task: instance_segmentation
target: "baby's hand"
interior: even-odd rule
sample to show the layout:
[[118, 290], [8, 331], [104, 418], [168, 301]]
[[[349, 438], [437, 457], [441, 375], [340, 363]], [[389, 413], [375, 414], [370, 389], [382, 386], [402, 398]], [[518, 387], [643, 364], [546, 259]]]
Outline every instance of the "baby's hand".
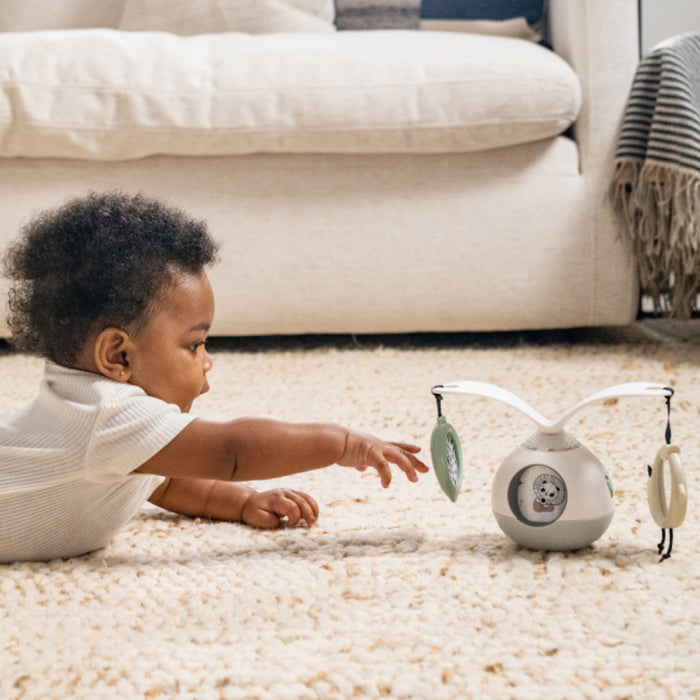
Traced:
[[407, 476], [410, 481], [415, 482], [419, 479], [417, 472], [424, 473], [430, 471], [426, 465], [414, 456], [420, 451], [419, 447], [411, 444], [403, 443], [386, 442], [373, 436], [354, 431], [348, 429], [347, 433], [344, 453], [338, 465], [353, 467], [363, 472], [367, 467], [373, 467], [378, 472], [383, 487], [388, 487], [392, 479], [390, 463], [396, 464]]
[[318, 519], [319, 509], [318, 505], [312, 497], [305, 493], [289, 489], [275, 489], [267, 491], [253, 493], [244, 504], [241, 514], [242, 521], [254, 527], [263, 528], [275, 528], [285, 525], [289, 527], [295, 526], [300, 520], [304, 520], [309, 526], [315, 525]]

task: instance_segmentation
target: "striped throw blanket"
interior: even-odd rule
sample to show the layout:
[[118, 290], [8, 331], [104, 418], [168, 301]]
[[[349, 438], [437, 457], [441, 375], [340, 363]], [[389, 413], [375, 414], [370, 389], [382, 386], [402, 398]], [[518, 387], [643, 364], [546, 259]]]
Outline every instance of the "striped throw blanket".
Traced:
[[696, 308], [700, 285], [700, 34], [692, 33], [674, 38], [657, 46], [638, 66], [625, 112], [615, 156], [615, 171], [611, 191], [613, 205], [625, 232], [631, 241], [638, 266], [642, 290], [653, 299], [656, 311], [680, 318], [688, 318]]

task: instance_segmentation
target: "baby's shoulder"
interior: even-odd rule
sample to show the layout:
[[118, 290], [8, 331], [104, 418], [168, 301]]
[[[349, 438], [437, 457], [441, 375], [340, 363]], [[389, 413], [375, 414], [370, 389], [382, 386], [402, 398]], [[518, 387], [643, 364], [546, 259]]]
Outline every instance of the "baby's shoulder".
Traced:
[[42, 386], [53, 396], [57, 399], [87, 407], [92, 406], [98, 407], [104, 405], [111, 406], [126, 402], [134, 398], [146, 396], [145, 392], [140, 388], [127, 383], [118, 382], [97, 373], [71, 368], [47, 362]]

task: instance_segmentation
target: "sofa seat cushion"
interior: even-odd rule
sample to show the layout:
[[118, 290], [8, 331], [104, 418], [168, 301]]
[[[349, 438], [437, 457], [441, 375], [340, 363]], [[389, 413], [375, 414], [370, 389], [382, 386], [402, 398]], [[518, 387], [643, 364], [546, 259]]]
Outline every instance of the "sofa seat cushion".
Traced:
[[259, 152], [430, 153], [484, 150], [543, 139], [562, 133], [576, 118], [580, 105], [580, 87], [574, 71], [554, 53], [533, 43], [516, 39], [445, 32], [402, 31], [266, 34], [221, 33], [184, 37], [162, 32], [129, 32], [106, 29], [74, 30], [0, 34], [0, 155], [6, 157], [46, 157], [112, 160], [131, 159], [157, 154], [188, 155], [231, 155]]

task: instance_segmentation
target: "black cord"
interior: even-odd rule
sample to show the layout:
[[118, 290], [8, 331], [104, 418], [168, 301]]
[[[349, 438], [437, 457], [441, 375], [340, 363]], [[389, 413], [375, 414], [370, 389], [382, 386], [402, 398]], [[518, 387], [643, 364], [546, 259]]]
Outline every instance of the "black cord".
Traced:
[[671, 438], [672, 438], [670, 417], [671, 407], [671, 399], [675, 391], [670, 387], [664, 387], [664, 389], [670, 392], [665, 398], [667, 409], [667, 424], [665, 434], [666, 444], [671, 444]]
[[437, 408], [438, 418], [442, 416], [441, 403], [443, 399], [442, 395], [435, 393], [435, 389], [443, 387], [445, 385], [435, 385], [432, 391], [437, 403]]
[[660, 564], [667, 559], [669, 559], [671, 556], [673, 545], [674, 529], [668, 529], [669, 536], [669, 540], [668, 547], [666, 552], [662, 554], [664, 545], [665, 539], [666, 530], [662, 529], [662, 539], [658, 546], [658, 552], [662, 555], [659, 561]]

